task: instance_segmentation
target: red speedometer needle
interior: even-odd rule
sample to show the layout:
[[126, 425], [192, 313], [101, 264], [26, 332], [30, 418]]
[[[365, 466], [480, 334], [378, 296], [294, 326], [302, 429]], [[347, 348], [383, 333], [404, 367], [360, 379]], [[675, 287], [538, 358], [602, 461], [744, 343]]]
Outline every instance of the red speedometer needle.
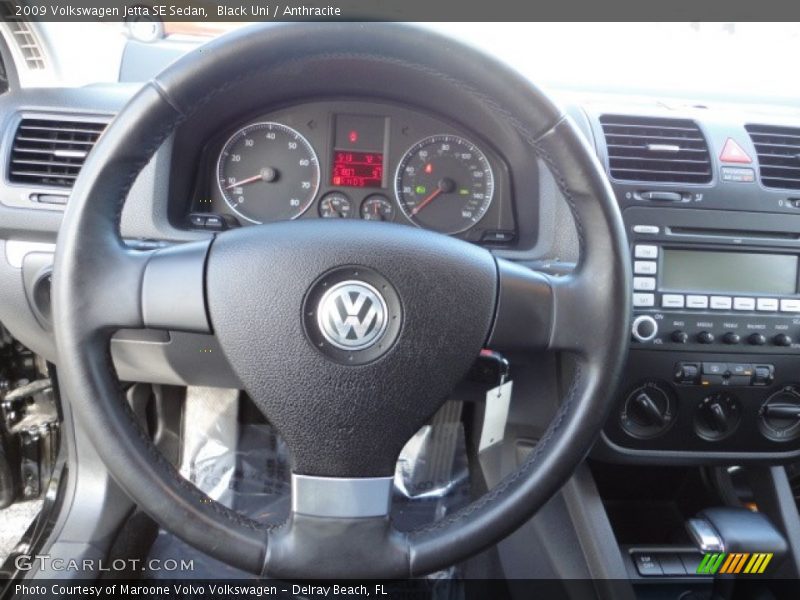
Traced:
[[436, 190], [420, 202], [411, 212], [411, 216], [415, 216], [423, 209], [441, 194], [443, 191], [441, 187], [438, 187]]
[[227, 190], [245, 185], [251, 183], [262, 180], [261, 174], [254, 176], [244, 179], [240, 181], [237, 181], [225, 187], [224, 189]]
[[279, 175], [278, 171], [272, 167], [264, 167], [258, 174], [230, 184], [223, 189], [227, 190], [238, 187], [258, 181], [263, 181], [269, 183], [276, 181]]

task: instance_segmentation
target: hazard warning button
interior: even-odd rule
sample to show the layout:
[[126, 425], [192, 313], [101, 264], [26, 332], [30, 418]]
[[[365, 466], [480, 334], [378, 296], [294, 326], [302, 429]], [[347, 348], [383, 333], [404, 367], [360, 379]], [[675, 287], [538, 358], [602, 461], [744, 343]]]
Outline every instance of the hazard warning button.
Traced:
[[747, 153], [734, 139], [729, 137], [726, 141], [720, 155], [720, 161], [730, 163], [748, 164], [752, 163], [752, 159]]

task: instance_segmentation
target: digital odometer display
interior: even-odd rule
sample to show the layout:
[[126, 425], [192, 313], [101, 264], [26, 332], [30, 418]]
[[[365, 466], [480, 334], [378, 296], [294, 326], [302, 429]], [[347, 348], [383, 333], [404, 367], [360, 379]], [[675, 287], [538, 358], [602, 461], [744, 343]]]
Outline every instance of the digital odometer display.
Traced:
[[332, 171], [331, 184], [335, 186], [363, 188], [380, 188], [383, 184], [383, 153], [335, 150]]
[[726, 293], [772, 294], [795, 294], [797, 290], [798, 264], [798, 256], [772, 254], [664, 249], [663, 254], [662, 277], [662, 288], [666, 290], [687, 291], [699, 290]]

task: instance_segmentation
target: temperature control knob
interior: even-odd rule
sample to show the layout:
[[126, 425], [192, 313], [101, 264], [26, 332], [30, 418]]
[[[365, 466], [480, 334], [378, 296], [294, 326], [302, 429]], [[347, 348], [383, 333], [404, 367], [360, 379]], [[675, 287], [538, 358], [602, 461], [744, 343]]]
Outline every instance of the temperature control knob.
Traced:
[[739, 425], [740, 419], [740, 410], [738, 400], [730, 394], [724, 393], [718, 393], [705, 398], [699, 403], [694, 421], [695, 429], [699, 436], [709, 441], [719, 441], [731, 435]]
[[639, 342], [648, 342], [653, 340], [657, 336], [658, 330], [658, 324], [654, 318], [648, 315], [640, 315], [634, 319], [632, 326], [632, 335], [635, 340]]
[[648, 439], [659, 435], [666, 431], [673, 422], [675, 414], [675, 403], [667, 385], [653, 382], [648, 382], [632, 390], [626, 398], [620, 417], [620, 421], [624, 430], [633, 437]]
[[800, 437], [800, 388], [795, 385], [786, 386], [772, 395], [765, 401], [759, 413], [760, 419], [759, 427], [764, 435], [773, 441], [791, 441]]

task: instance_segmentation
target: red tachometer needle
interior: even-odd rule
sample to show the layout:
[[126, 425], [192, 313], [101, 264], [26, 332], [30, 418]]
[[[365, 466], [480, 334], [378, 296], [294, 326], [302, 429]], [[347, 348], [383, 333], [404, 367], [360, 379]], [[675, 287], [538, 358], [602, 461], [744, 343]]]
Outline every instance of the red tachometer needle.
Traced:
[[424, 208], [440, 195], [443, 191], [442, 187], [438, 187], [437, 189], [418, 204], [411, 212], [411, 216], [415, 216]]

